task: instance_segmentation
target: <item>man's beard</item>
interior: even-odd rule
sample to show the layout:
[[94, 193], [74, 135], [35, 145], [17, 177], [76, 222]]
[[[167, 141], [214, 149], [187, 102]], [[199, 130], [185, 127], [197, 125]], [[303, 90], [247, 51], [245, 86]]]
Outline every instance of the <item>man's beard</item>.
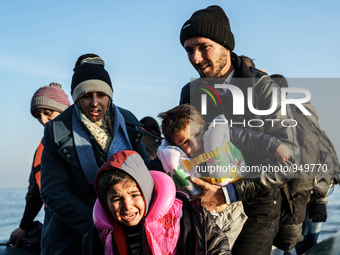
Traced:
[[210, 65], [211, 71], [208, 73], [199, 73], [202, 79], [203, 78], [215, 78], [219, 77], [220, 73], [226, 65], [227, 63], [227, 55], [225, 52], [221, 52], [221, 53], [216, 63], [216, 65], [213, 65], [210, 61], [202, 63], [195, 65], [196, 71], [198, 68], [202, 68], [208, 64], [209, 67]]

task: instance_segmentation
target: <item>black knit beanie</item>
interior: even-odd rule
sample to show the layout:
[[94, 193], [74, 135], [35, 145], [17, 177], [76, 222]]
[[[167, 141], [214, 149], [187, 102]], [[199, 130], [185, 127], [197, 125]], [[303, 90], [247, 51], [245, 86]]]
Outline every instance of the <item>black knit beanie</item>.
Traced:
[[196, 11], [191, 17], [188, 21], [186, 21], [182, 27], [180, 37], [180, 41], [183, 46], [185, 41], [193, 37], [205, 37], [210, 39], [220, 44], [229, 50], [233, 51], [235, 43], [233, 34], [230, 27], [229, 20], [222, 8], [216, 5], [214, 5], [201, 10]]
[[108, 95], [112, 99], [113, 90], [110, 78], [108, 72], [104, 68], [105, 63], [98, 55], [94, 54], [84, 54], [78, 58], [74, 69], [74, 73], [72, 78], [71, 89], [71, 93], [74, 103], [85, 94], [89, 92], [102, 92]]

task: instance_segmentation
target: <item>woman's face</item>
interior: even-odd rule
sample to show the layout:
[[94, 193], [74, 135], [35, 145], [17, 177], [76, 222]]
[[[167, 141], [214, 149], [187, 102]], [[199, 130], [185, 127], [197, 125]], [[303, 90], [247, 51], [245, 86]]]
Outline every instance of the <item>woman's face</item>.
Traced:
[[102, 92], [89, 92], [85, 94], [79, 99], [79, 103], [83, 112], [87, 117], [89, 119], [94, 122], [98, 121], [104, 117], [107, 112], [108, 108], [109, 100], [109, 96]]
[[45, 126], [45, 124], [51, 120], [52, 120], [60, 114], [60, 112], [46, 109], [36, 109], [33, 114], [36, 119], [44, 126]]

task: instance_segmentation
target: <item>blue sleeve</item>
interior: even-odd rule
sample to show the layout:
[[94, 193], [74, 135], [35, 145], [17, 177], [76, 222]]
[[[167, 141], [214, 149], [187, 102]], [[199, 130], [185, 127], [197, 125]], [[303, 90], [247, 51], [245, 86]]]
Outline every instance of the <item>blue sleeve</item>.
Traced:
[[226, 186], [230, 199], [231, 203], [233, 203], [239, 200], [238, 197], [236, 189], [234, 184], [232, 183], [227, 185]]
[[229, 184], [223, 187], [222, 188], [223, 191], [225, 196], [226, 202], [228, 204], [236, 202], [239, 200], [238, 197], [236, 189], [234, 184], [232, 183]]

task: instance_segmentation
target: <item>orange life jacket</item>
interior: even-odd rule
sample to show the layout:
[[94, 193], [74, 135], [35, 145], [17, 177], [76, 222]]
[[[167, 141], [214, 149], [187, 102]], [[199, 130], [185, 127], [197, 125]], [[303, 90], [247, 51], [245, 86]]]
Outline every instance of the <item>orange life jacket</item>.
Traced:
[[[36, 151], [33, 164], [33, 170], [32, 170], [34, 174], [36, 181], [37, 184], [39, 189], [39, 192], [41, 192], [41, 159], [44, 146], [43, 147], [42, 140], [41, 140], [39, 145]], [[44, 202], [45, 207], [47, 207], [45, 203]]]
[[35, 173], [35, 177], [37, 184], [39, 188], [39, 193], [41, 190], [41, 170], [40, 172], [41, 159], [44, 146], [42, 144], [42, 140], [41, 140], [35, 155], [34, 160], [33, 166], [33, 170]]

